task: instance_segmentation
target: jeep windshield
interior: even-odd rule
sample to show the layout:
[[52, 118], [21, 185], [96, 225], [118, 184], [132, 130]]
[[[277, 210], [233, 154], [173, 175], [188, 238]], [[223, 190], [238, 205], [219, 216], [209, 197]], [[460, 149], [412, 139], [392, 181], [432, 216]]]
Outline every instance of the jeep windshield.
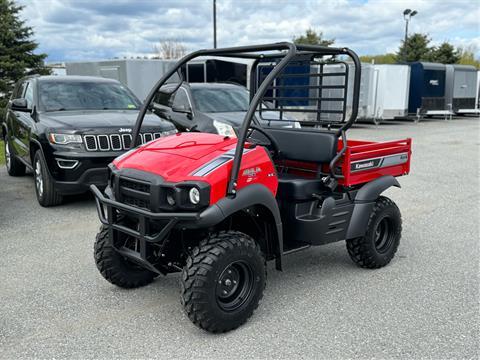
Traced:
[[117, 83], [86, 81], [43, 81], [39, 83], [39, 106], [41, 111], [57, 111], [80, 110], [138, 110], [140, 105], [139, 100], [126, 88], [122, 85]]
[[222, 112], [246, 112], [249, 107], [249, 92], [243, 88], [227, 87], [229, 88], [192, 88], [191, 90], [193, 99], [199, 111], [207, 113]]

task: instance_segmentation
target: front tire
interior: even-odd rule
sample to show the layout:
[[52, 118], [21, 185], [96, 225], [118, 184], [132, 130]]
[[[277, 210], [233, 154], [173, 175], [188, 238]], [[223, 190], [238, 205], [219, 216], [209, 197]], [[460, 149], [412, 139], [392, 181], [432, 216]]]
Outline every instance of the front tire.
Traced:
[[[94, 246], [94, 257], [97, 268], [103, 277], [109, 282], [121, 288], [136, 288], [144, 286], [151, 283], [157, 275], [152, 272], [147, 270], [127, 260], [116, 251], [110, 238], [108, 228], [102, 225], [98, 234], [97, 234]], [[126, 243], [130, 239], [124, 239]]]
[[377, 199], [369, 219], [365, 236], [358, 238], [350, 239], [346, 241], [347, 249], [352, 260], [361, 267], [372, 269], [386, 266], [393, 258], [398, 248], [401, 236], [402, 226], [401, 214], [395, 203], [391, 199], [381, 196]]
[[46, 207], [54, 206], [62, 204], [63, 197], [55, 191], [55, 185], [52, 178], [48, 171], [47, 165], [42, 155], [40, 150], [37, 150], [34, 157], [33, 168], [34, 172], [35, 190], [38, 202], [41, 206]]
[[10, 142], [8, 137], [5, 137], [4, 142], [5, 162], [8, 174], [11, 176], [23, 176], [25, 173], [26, 168], [25, 165], [16, 158], [11, 149]]
[[189, 257], [183, 270], [181, 282], [182, 290], [182, 303], [189, 318], [194, 324], [207, 331], [215, 333], [225, 332], [235, 329], [247, 321], [257, 307], [262, 297], [266, 282], [266, 263], [259, 246], [252, 238], [245, 234], [235, 231], [227, 231], [213, 235], [202, 241]]

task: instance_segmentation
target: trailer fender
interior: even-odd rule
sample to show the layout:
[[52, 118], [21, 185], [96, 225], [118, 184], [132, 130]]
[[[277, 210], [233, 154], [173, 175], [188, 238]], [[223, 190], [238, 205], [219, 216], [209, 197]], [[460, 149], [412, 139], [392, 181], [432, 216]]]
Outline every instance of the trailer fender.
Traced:
[[201, 213], [197, 226], [206, 227], [216, 225], [234, 213], [253, 206], [260, 205], [269, 210], [275, 222], [276, 236], [276, 244], [274, 244], [276, 263], [277, 270], [281, 270], [281, 260], [283, 248], [283, 233], [281, 217], [277, 202], [274, 196], [268, 188], [260, 184], [252, 184], [238, 191], [234, 197], [224, 197], [215, 204], [211, 206]]
[[367, 226], [369, 218], [375, 204], [376, 199], [387, 189], [393, 186], [401, 188], [399, 183], [395, 177], [389, 175], [387, 176], [383, 176], [375, 180], [364, 185], [358, 192], [355, 198], [353, 211], [350, 223], [347, 232], [346, 239], [350, 239], [358, 237], [364, 236]]

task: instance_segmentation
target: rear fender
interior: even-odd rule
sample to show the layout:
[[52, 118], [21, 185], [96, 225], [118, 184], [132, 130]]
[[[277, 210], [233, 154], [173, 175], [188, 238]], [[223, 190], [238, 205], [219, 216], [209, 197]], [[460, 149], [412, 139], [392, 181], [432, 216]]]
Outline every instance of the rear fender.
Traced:
[[356, 195], [354, 203], [355, 203], [351, 219], [347, 232], [346, 239], [350, 239], [364, 236], [367, 228], [369, 218], [378, 197], [387, 189], [393, 186], [400, 188], [400, 184], [395, 177], [388, 175], [390, 176], [383, 176], [362, 186]]
[[225, 197], [202, 212], [196, 226], [204, 228], [214, 226], [218, 224], [233, 214], [244, 209], [257, 205], [261, 205], [269, 210], [275, 222], [276, 236], [276, 244], [274, 244], [277, 271], [282, 269], [281, 262], [283, 243], [282, 223], [280, 213], [277, 202], [274, 196], [268, 188], [260, 184], [253, 184], [243, 188], [237, 192], [235, 197]]

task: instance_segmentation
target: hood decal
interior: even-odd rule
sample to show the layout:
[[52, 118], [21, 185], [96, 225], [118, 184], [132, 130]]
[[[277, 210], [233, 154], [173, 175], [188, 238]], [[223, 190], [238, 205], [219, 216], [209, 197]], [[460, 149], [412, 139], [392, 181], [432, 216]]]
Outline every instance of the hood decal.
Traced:
[[[195, 170], [190, 174], [193, 176], [198, 176], [202, 177], [207, 175], [212, 172], [216, 169], [234, 158], [235, 154], [235, 148], [229, 150], [223, 154], [203, 165], [199, 168]], [[247, 153], [252, 149], [244, 149], [243, 154]]]

